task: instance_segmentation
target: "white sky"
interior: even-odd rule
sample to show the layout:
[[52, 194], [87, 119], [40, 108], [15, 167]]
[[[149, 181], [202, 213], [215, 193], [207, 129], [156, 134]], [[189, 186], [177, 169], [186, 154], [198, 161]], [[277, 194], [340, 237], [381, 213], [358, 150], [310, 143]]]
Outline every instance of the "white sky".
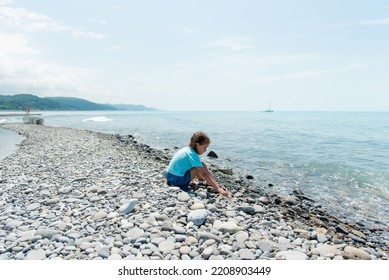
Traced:
[[40, 96], [67, 96], [78, 97], [101, 103], [121, 103], [140, 104], [165, 110], [266, 110], [271, 100], [273, 110], [354, 110], [358, 111], [389, 110], [389, 1], [383, 0], [208, 0], [0, 0], [0, 94], [30, 93]]

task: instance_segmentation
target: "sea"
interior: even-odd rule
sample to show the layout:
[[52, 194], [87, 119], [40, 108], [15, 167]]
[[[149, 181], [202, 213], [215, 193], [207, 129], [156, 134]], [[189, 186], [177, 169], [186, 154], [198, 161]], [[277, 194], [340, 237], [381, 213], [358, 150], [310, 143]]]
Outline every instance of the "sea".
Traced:
[[[144, 111], [140, 112], [99, 111], [87, 112], [60, 112], [41, 112], [45, 125], [69, 127], [124, 135], [132, 134], [138, 141], [157, 149], [169, 149], [174, 153], [174, 147], [182, 147], [187, 145], [192, 134], [199, 130], [206, 132], [212, 138], [208, 151], [214, 151], [218, 156], [217, 160], [203, 156], [203, 160], [217, 165], [222, 168], [232, 168], [235, 175], [243, 177], [253, 176], [252, 184], [282, 195], [287, 195], [297, 188], [331, 214], [351, 222], [363, 224], [369, 227], [388, 228], [389, 222], [389, 112], [213, 112]], [[21, 117], [0, 117], [0, 122], [21, 122]], [[8, 138], [0, 128], [0, 141], [2, 149]]]

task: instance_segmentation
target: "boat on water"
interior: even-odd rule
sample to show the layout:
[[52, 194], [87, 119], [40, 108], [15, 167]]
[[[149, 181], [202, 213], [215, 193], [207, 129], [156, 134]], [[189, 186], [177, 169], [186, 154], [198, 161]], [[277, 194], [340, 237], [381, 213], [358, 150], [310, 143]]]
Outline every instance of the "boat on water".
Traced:
[[263, 112], [273, 112], [273, 111], [271, 107], [271, 102], [270, 100], [269, 108]]

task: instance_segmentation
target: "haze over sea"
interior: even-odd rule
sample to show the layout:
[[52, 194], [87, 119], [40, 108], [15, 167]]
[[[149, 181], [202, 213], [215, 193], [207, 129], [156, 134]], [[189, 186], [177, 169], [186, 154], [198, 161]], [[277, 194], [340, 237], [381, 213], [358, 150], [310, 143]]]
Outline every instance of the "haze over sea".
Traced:
[[[257, 112], [167, 112], [163, 111], [143, 112], [101, 112], [42, 112], [42, 116], [45, 120], [45, 125], [60, 126], [94, 130], [104, 132], [134, 135], [141, 142], [158, 149], [168, 148], [173, 152], [175, 147], [185, 146], [193, 132], [200, 130], [205, 131], [211, 138], [212, 142], [208, 149], [217, 152], [218, 159], [202, 158], [223, 168], [232, 168], [235, 174], [252, 175], [254, 184], [284, 195], [291, 193], [295, 189], [299, 189], [323, 207], [338, 217], [370, 226], [387, 226], [389, 222], [389, 112], [275, 112], [271, 113]], [[0, 122], [21, 122], [21, 118], [0, 117]]]

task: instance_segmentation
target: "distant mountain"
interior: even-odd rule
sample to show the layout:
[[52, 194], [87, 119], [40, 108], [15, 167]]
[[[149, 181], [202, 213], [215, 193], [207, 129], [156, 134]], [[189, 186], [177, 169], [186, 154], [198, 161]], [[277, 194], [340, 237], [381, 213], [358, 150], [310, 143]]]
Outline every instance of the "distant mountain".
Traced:
[[146, 107], [142, 105], [121, 104], [119, 105], [102, 104], [94, 103], [84, 99], [69, 97], [49, 97], [41, 98], [34, 95], [28, 94], [20, 94], [16, 95], [0, 95], [0, 110], [25, 110], [27, 107], [31, 110], [54, 110], [52, 111], [61, 110], [79, 111], [110, 110], [141, 111], [157, 110], [155, 109]]
[[117, 110], [126, 111], [156, 111], [158, 110], [154, 108], [150, 108], [143, 106], [145, 105], [141, 105], [123, 104], [115, 104], [111, 106], [114, 106]]

